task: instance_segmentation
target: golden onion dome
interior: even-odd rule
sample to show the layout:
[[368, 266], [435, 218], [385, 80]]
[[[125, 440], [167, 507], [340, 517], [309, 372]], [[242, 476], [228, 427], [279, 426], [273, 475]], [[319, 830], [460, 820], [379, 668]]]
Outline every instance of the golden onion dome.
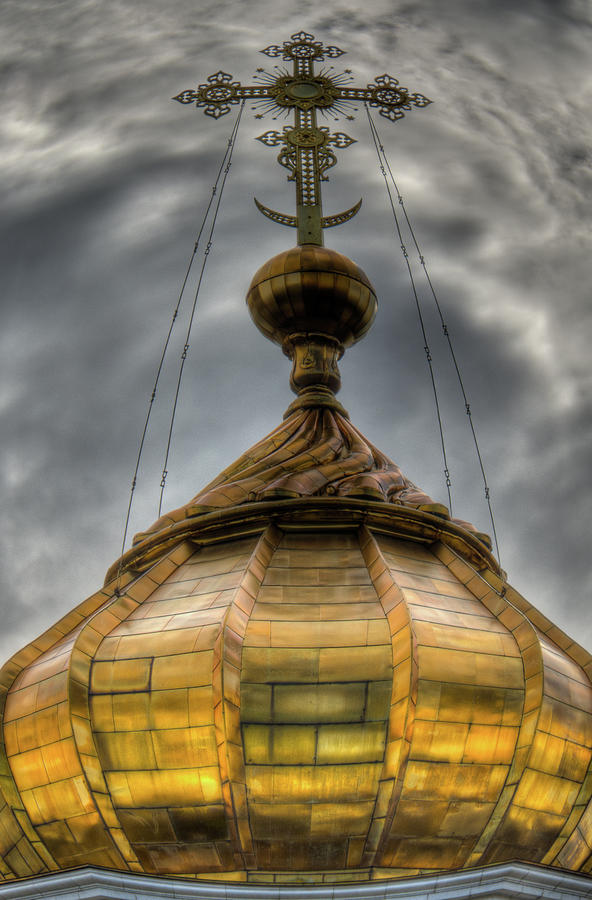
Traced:
[[[337, 254], [305, 248], [261, 269], [248, 295], [252, 313], [293, 358], [292, 386], [298, 396], [282, 423], [180, 509], [161, 517], [108, 572], [104, 587], [13, 657], [1, 670], [2, 744], [0, 872], [4, 880], [88, 864], [136, 872], [259, 882], [358, 881], [472, 867], [512, 859], [587, 872], [592, 866], [592, 657], [507, 584], [484, 536], [431, 500], [353, 426], [335, 398], [337, 356], [367, 328], [373, 314], [373, 292], [360, 270]], [[332, 328], [325, 317], [331, 295], [351, 303], [351, 312]]]

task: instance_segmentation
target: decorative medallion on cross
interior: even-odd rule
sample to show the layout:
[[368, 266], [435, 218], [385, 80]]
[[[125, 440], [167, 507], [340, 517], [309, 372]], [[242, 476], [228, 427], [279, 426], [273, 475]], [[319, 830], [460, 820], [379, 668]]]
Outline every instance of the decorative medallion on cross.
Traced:
[[281, 147], [277, 161], [289, 171], [288, 179], [296, 184], [296, 216], [282, 214], [264, 206], [255, 199], [258, 209], [271, 220], [298, 229], [298, 243], [323, 244], [323, 229], [344, 223], [356, 214], [362, 202], [337, 215], [322, 216], [321, 182], [328, 180], [327, 171], [337, 163], [335, 149], [344, 149], [356, 141], [342, 132], [331, 133], [328, 128], [317, 125], [317, 113], [337, 119], [339, 114], [351, 119], [357, 101], [378, 109], [381, 115], [394, 122], [414, 107], [426, 107], [431, 101], [419, 93], [410, 94], [397, 80], [386, 74], [377, 77], [364, 88], [351, 87], [350, 69], [333, 75], [333, 66], [325, 66], [315, 73], [315, 62], [341, 57], [345, 52], [334, 46], [325, 46], [303, 30], [281, 45], [272, 45], [260, 52], [269, 57], [279, 57], [292, 63], [292, 69], [275, 65], [276, 74], [271, 74], [259, 67], [256, 78], [260, 84], [243, 86], [228, 73], [220, 71], [211, 76], [195, 90], [185, 90], [172, 99], [184, 104], [195, 103], [196, 107], [203, 107], [206, 115], [218, 118], [230, 112], [232, 106], [249, 98], [256, 101], [254, 108], [261, 110], [255, 118], [263, 118], [264, 113], [293, 114], [293, 124], [284, 127], [282, 132], [269, 131], [257, 138], [267, 146]]

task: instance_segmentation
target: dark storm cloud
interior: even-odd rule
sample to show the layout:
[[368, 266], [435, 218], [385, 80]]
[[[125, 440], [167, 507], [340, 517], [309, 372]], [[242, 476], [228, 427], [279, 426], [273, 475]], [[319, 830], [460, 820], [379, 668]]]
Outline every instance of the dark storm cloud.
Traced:
[[[589, 6], [582, 3], [399, 2], [303, 4], [256, 2], [245, 4], [80, 2], [73, 7], [24, 1], [4, 10], [6, 114], [1, 122], [6, 186], [0, 225], [3, 290], [1, 441], [3, 656], [7, 655], [97, 588], [119, 550], [134, 460], [162, 342], [234, 117], [217, 122], [167, 99], [221, 68], [248, 83], [256, 66], [274, 64], [256, 53], [302, 27], [349, 51], [340, 61], [363, 84], [385, 71], [435, 100], [426, 110], [414, 110], [395, 125], [376, 119], [457, 347], [487, 468], [504, 567], [519, 590], [589, 647], [592, 639], [585, 608], [590, 589], [589, 533], [590, 377], [589, 253], [590, 126], [584, 80], [590, 30]], [[287, 360], [250, 325], [242, 298], [256, 267], [295, 238], [257, 215], [252, 198], [289, 213], [294, 199], [273, 151], [252, 139], [276, 123], [254, 121], [246, 110], [200, 298], [169, 463], [165, 508], [176, 508], [280, 420], [289, 401]], [[434, 409], [417, 316], [362, 109], [353, 123], [328, 124], [359, 142], [343, 152], [326, 191], [326, 211], [337, 212], [364, 196], [358, 219], [327, 235], [327, 243], [350, 255], [369, 273], [380, 296], [380, 319], [365, 340], [344, 358], [342, 400], [360, 428], [434, 498], [446, 499]], [[488, 514], [463, 405], [435, 311], [418, 268], [417, 273], [444, 415], [455, 514], [489, 531]], [[131, 533], [155, 520], [170, 408], [194, 279], [174, 334], [169, 364], [164, 372], [135, 500]]]

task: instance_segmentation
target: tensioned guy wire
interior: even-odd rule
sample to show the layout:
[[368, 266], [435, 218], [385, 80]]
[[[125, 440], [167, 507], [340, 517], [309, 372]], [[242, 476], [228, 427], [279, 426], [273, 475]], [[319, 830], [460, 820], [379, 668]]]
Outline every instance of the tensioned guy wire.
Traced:
[[451, 517], [452, 512], [451, 481], [445, 446], [443, 427], [432, 359], [419, 298], [406, 246], [404, 242], [386, 170], [382, 160], [379, 139], [366, 102], [364, 104], [370, 125], [371, 133], [377, 154], [380, 170], [383, 176], [393, 216], [400, 245], [407, 267], [423, 339], [432, 388], [438, 425], [444, 469], [444, 474], [448, 497], [448, 505]]
[[[225, 150], [197, 236], [192, 249], [179, 294], [177, 298], [163, 346], [148, 404], [146, 415], [139, 445], [130, 489], [130, 493], [124, 527], [120, 558], [124, 553], [138, 475], [154, 403], [165, 359], [187, 284], [213, 202], [215, 197], [218, 193], [218, 187], [233, 149], [242, 111], [241, 107]], [[117, 578], [121, 575], [121, 563]]]
[[228, 145], [228, 153], [221, 184], [208, 235], [208, 240], [204, 253], [200, 272], [195, 292], [183, 349], [181, 356], [177, 382], [171, 415], [167, 442], [160, 486], [160, 493], [158, 511], [158, 517], [161, 513], [164, 493], [168, 473], [167, 466], [170, 452], [175, 419], [184, 368], [190, 346], [190, 338], [200, 290], [210, 251], [213, 244], [213, 236], [224, 189], [232, 162], [232, 155], [245, 103], [244, 99], [240, 107]]
[[[498, 563], [501, 565], [499, 546], [490, 494], [490, 490], [487, 480], [483, 460], [478, 441], [471, 410], [457, 358], [454, 349], [449, 329], [445, 321], [441, 306], [431, 279], [424, 256], [421, 250], [414, 230], [406, 209], [404, 201], [392, 172], [384, 147], [375, 124], [366, 103], [366, 110], [375, 146], [377, 150], [380, 165], [388, 190], [387, 174], [396, 193], [398, 202], [401, 208], [421, 265], [424, 271], [431, 295], [435, 304], [444, 335], [446, 339], [464, 402], [465, 410], [469, 423], [484, 487], [484, 492], [489, 514]], [[396, 219], [391, 193], [389, 190], [389, 198]], [[408, 268], [409, 263], [405, 252]]]

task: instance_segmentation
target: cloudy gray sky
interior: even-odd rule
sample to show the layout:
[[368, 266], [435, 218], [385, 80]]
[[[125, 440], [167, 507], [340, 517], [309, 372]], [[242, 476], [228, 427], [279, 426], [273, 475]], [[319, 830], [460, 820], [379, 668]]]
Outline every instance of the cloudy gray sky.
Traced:
[[[359, 85], [385, 72], [435, 101], [394, 124], [376, 119], [441, 301], [463, 372], [490, 484], [503, 565], [516, 589], [592, 650], [590, 524], [591, 372], [590, 257], [592, 11], [586, 1], [372, 0], [205, 2], [138, 0], [6, 0], [3, 4], [2, 227], [1, 432], [1, 656], [5, 658], [100, 586], [106, 570], [119, 554], [135, 455], [163, 338], [235, 114], [216, 121], [169, 99], [221, 68], [248, 84], [257, 66], [275, 64], [257, 52], [303, 28], [348, 52], [334, 66], [351, 68]], [[247, 106], [200, 297], [173, 442], [164, 508], [177, 508], [252, 443], [278, 424], [290, 399], [287, 360], [252, 327], [244, 303], [245, 290], [259, 263], [294, 243], [294, 234], [257, 214], [251, 197], [286, 213], [293, 210], [293, 192], [274, 154], [253, 139], [276, 123], [256, 121]], [[350, 223], [327, 234], [327, 244], [351, 256], [366, 270], [377, 290], [381, 307], [374, 330], [342, 360], [342, 399], [356, 425], [434, 499], [446, 500], [432, 396], [415, 309], [363, 110], [354, 121], [331, 126], [357, 139], [341, 156], [325, 195], [325, 213], [339, 212], [363, 197], [362, 212]], [[489, 532], [488, 514], [464, 408], [429, 295], [418, 275], [441, 398], [455, 513]], [[167, 423], [185, 324], [181, 319], [160, 388], [136, 495], [130, 532], [142, 530], [156, 518]]]

